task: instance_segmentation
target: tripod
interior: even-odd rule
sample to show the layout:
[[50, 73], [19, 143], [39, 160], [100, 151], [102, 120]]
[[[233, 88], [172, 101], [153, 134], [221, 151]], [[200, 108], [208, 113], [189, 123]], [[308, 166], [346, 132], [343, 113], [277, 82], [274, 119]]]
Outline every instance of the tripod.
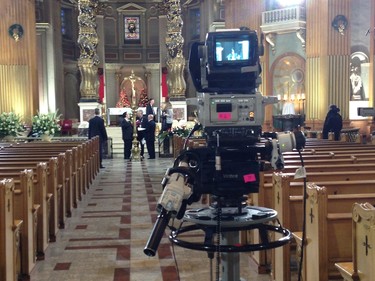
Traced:
[[[192, 224], [182, 227], [172, 232], [169, 237], [172, 243], [182, 247], [194, 250], [205, 251], [211, 254], [215, 252], [221, 254], [221, 281], [243, 281], [240, 277], [240, 258], [239, 253], [242, 252], [256, 251], [270, 249], [282, 246], [290, 242], [292, 237], [290, 231], [276, 224], [277, 220], [277, 211], [262, 207], [253, 207], [247, 206], [241, 208], [240, 213], [237, 208], [227, 207], [222, 209], [222, 214], [218, 214], [216, 208], [209, 207], [201, 209], [186, 210], [183, 220]], [[256, 230], [260, 231], [261, 243], [257, 244], [240, 244], [239, 231], [244, 230]], [[179, 238], [180, 234], [197, 230], [203, 230], [205, 234], [205, 238], [203, 242], [189, 242], [188, 240]], [[217, 235], [221, 235], [221, 241], [219, 245], [214, 243], [213, 234], [217, 229], [218, 222], [221, 226]], [[282, 234], [281, 238], [277, 240], [270, 240], [269, 232], [276, 232]]]

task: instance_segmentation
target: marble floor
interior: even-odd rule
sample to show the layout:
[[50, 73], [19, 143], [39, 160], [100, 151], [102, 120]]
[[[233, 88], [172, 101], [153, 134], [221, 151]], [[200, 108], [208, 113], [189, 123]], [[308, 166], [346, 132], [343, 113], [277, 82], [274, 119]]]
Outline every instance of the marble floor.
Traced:
[[[217, 280], [217, 264], [215, 259], [209, 259], [206, 252], [191, 250], [176, 246], [172, 246], [165, 234], [162, 239], [155, 257], [148, 257], [143, 252], [157, 216], [155, 209], [156, 203], [161, 193], [161, 181], [167, 168], [172, 166], [172, 159], [168, 158], [146, 159], [141, 162], [132, 162], [119, 158], [103, 160], [105, 169], [101, 169], [95, 180], [70, 218], [68, 218], [64, 229], [59, 230], [56, 242], [49, 244], [44, 261], [38, 261], [31, 275], [31, 281], [76, 281], [80, 280], [91, 281], [97, 280], [104, 281], [185, 281], [195, 280], [203, 281]], [[240, 254], [240, 272], [241, 280], [267, 281], [271, 279], [270, 275], [257, 273], [255, 264], [247, 254]]]

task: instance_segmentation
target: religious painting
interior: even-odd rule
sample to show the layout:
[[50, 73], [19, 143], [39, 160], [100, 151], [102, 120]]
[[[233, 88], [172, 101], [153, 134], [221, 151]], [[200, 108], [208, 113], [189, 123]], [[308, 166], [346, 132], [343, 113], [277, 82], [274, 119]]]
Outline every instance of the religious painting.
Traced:
[[350, 101], [362, 101], [368, 99], [368, 91], [366, 91], [366, 87], [368, 81], [369, 69], [368, 70], [369, 65], [367, 65], [369, 61], [367, 55], [362, 52], [356, 52], [351, 55], [350, 68]]
[[87, 121], [87, 122], [92, 118], [95, 116], [95, 109], [83, 109], [82, 111], [83, 117], [83, 121]]
[[186, 102], [184, 101], [171, 101], [173, 113], [173, 119], [179, 121], [183, 120], [187, 121], [187, 109]]
[[140, 17], [138, 16], [124, 16], [124, 43], [140, 43]]
[[370, 56], [371, 52], [370, 49], [372, 37], [369, 33], [372, 32], [368, 25], [372, 18], [372, 14], [371, 1], [365, 0], [358, 0], [354, 1], [351, 1], [350, 8], [350, 14], [348, 17], [352, 19], [351, 24], [349, 21], [350, 31], [350, 36], [349, 40], [351, 53], [348, 67], [348, 71], [349, 79], [348, 77], [349, 89], [345, 94], [347, 99], [349, 99], [349, 120], [359, 120], [369, 118], [358, 115], [358, 107], [371, 107], [372, 105], [369, 98], [372, 93], [370, 93], [370, 83], [373, 79], [370, 75]]
[[296, 54], [288, 54], [280, 57], [273, 63], [273, 82], [273, 95], [277, 97], [280, 103], [274, 104], [274, 115], [290, 115], [299, 114], [304, 115], [305, 89], [305, 59]]
[[358, 107], [369, 107], [369, 75], [370, 65], [368, 56], [364, 52], [358, 51], [351, 54], [350, 65], [350, 74], [349, 78], [350, 82], [350, 92], [349, 115], [349, 119], [363, 119], [364, 117], [358, 115]]

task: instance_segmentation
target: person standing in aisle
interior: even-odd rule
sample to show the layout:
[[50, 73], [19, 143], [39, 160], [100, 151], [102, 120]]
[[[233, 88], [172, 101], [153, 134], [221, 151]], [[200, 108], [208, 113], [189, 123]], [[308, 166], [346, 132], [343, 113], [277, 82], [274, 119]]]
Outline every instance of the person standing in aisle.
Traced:
[[137, 113], [137, 118], [136, 122], [137, 130], [137, 139], [140, 146], [140, 155], [142, 161], [144, 158], [144, 154], [145, 136], [145, 132], [147, 125], [147, 119], [143, 114], [143, 110], [138, 110]]
[[154, 115], [150, 114], [148, 116], [148, 120], [145, 132], [145, 137], [147, 149], [149, 154], [149, 158], [147, 159], [155, 159], [155, 134], [156, 124], [154, 120]]
[[343, 123], [341, 115], [339, 114], [340, 110], [336, 105], [331, 105], [328, 112], [323, 126], [323, 130], [322, 135], [323, 133], [323, 139], [328, 139], [329, 132], [333, 132], [334, 134], [334, 138], [336, 141], [340, 140], [340, 133], [342, 129]]
[[107, 133], [105, 128], [104, 121], [100, 116], [100, 112], [99, 108], [95, 108], [95, 116], [89, 120], [88, 136], [89, 140], [95, 136], [99, 136], [99, 142], [100, 168], [106, 168], [102, 165], [103, 151], [103, 146], [104, 144], [108, 139]]
[[124, 112], [123, 115], [123, 119], [121, 123], [122, 133], [122, 138], [124, 142], [124, 159], [130, 159], [131, 153], [132, 144], [133, 126], [129, 118], [129, 116], [128, 112]]

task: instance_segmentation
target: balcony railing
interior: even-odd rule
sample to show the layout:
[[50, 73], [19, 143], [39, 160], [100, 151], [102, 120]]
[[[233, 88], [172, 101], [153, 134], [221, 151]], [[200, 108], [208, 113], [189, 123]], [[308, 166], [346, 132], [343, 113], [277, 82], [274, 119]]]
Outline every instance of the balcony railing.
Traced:
[[267, 33], [271, 32], [294, 31], [303, 28], [305, 28], [306, 24], [306, 17], [305, 8], [301, 6], [294, 6], [286, 8], [267, 11], [262, 13], [262, 25], [261, 27], [263, 32]]

